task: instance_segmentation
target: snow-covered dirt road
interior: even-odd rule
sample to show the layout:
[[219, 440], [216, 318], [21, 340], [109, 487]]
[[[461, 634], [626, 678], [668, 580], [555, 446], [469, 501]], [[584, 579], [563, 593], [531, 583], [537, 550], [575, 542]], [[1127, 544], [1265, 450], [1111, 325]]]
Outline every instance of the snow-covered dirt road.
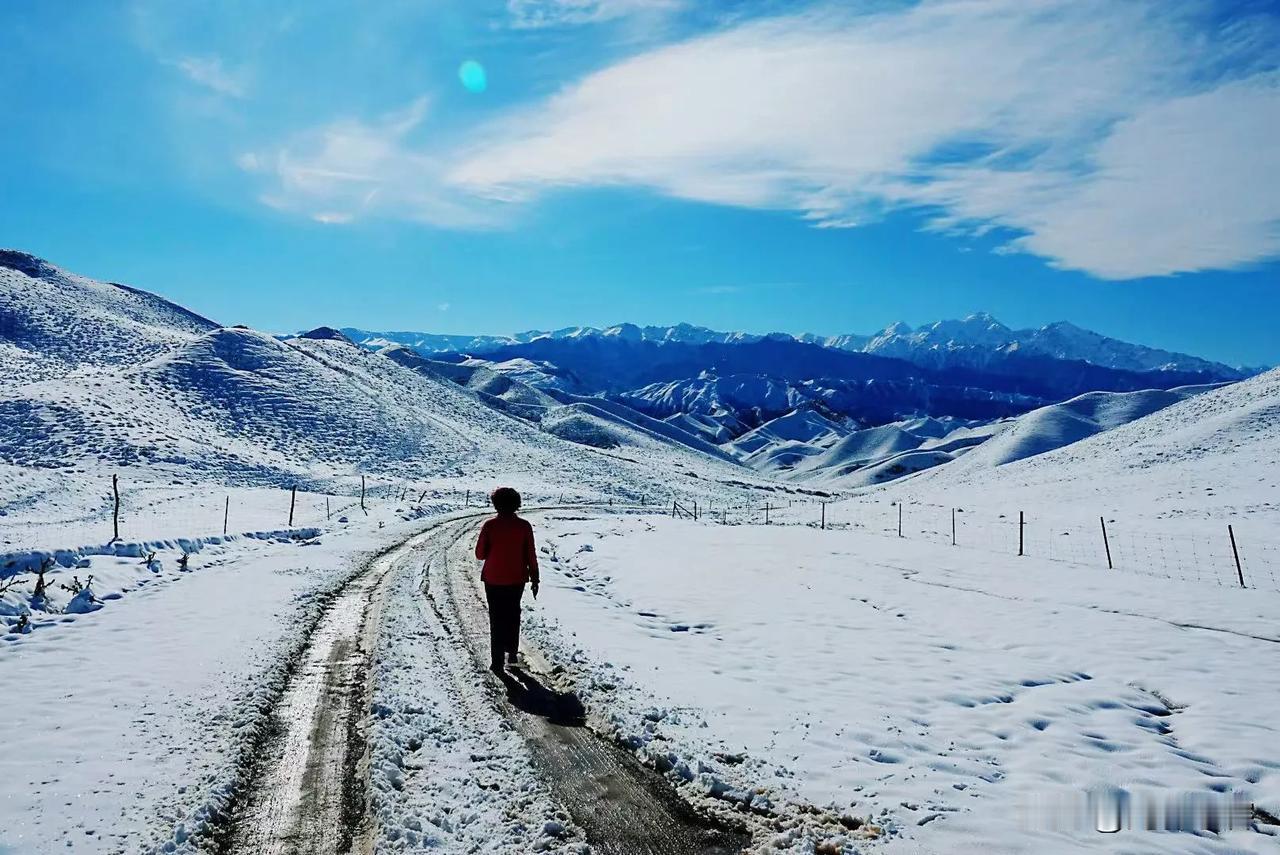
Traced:
[[367, 848], [356, 837], [369, 830], [363, 821], [364, 779], [367, 769], [365, 742], [370, 658], [375, 648], [386, 578], [399, 567], [416, 544], [434, 532], [417, 535], [373, 560], [339, 592], [323, 613], [299, 659], [293, 664], [287, 687], [272, 713], [265, 743], [256, 750], [250, 788], [229, 828], [220, 836], [230, 838], [229, 852], [257, 855], [282, 855], [299, 851], [319, 855]]
[[[425, 843], [452, 851], [471, 851], [467, 838], [510, 839], [510, 852], [555, 849], [636, 855], [713, 855], [740, 851], [750, 838], [745, 832], [722, 828], [697, 815], [656, 772], [640, 764], [634, 755], [586, 727], [585, 712], [572, 694], [557, 690], [555, 676], [534, 649], [528, 649], [529, 662], [502, 685], [487, 672], [487, 620], [470, 552], [482, 513], [448, 517], [373, 560], [329, 603], [295, 664], [251, 773], [252, 785], [220, 835], [222, 849], [234, 853], [323, 853], [385, 851]], [[510, 782], [488, 781], [478, 801], [493, 801], [495, 812], [479, 811], [475, 794], [463, 793], [444, 798], [437, 817], [407, 816], [439, 796], [440, 770], [463, 769], [472, 780], [485, 780], [496, 756]], [[403, 695], [406, 690], [441, 705], [444, 719], [433, 726], [395, 727], [394, 711], [422, 715], [423, 707]], [[497, 730], [516, 736], [477, 750], [462, 747]], [[435, 642], [417, 661], [404, 649], [428, 632]], [[443, 728], [448, 734], [430, 758], [428, 741]]]

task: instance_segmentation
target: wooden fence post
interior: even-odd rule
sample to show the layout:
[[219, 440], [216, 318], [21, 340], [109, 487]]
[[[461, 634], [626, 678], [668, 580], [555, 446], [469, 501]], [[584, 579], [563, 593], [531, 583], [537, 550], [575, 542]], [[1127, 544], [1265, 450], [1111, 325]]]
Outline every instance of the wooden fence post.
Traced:
[[1232, 526], [1230, 523], [1228, 526], [1230, 540], [1238, 575], [1239, 583], [1242, 588], [1246, 587], [1245, 582], [1243, 578], [1242, 567]]
[[294, 513], [296, 501], [296, 484], [291, 487], [291, 498], [288, 527], [293, 527]]
[[693, 500], [693, 520], [697, 521], [699, 517], [699, 508], [697, 500]]
[[1109, 540], [1107, 532], [1105, 518], [1100, 516], [1100, 523], [1104, 545], [1108, 568], [1110, 570], [1114, 569], [1112, 558], [1109, 546]]
[[326, 495], [326, 520], [331, 520], [330, 498]]
[[770, 503], [766, 500], [765, 513], [765, 524], [768, 525], [770, 524]]
[[956, 535], [956, 508], [951, 508], [951, 546], [957, 546]]
[[1025, 527], [1024, 512], [1020, 510], [1019, 515], [1019, 539], [1018, 556], [1024, 556], [1024, 529]]
[[821, 505], [821, 513], [820, 530], [825, 530], [825, 512], [826, 502], [822, 500]]
[[898, 535], [900, 538], [903, 537], [902, 529], [903, 507], [900, 499], [897, 504], [898, 506]]
[[673, 519], [676, 517], [676, 501], [673, 497], [671, 515]]
[[119, 509], [120, 503], [118, 485], [118, 474], [112, 474], [112, 483], [114, 500], [113, 523], [113, 535], [112, 542], [120, 540], [119, 531]]
[[360, 504], [362, 512], [367, 515], [367, 510], [365, 504], [366, 481], [364, 474], [361, 477], [361, 485]]

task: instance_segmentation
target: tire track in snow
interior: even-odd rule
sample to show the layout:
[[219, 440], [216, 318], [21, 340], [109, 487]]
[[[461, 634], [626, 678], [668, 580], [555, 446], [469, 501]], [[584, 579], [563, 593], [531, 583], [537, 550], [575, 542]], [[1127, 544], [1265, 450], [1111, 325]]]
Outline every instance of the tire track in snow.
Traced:
[[[378, 830], [368, 818], [370, 661], [377, 645], [382, 601], [395, 575], [412, 557], [438, 569], [439, 588], [428, 591], [431, 607], [462, 656], [454, 660], [482, 669], [487, 662], [487, 618], [473, 582], [469, 589], [457, 584], [470, 577], [470, 538], [485, 512], [441, 520], [374, 559], [336, 595], [314, 628], [272, 715], [272, 735], [260, 752], [249, 788], [231, 819], [223, 851], [246, 855], [336, 855], [348, 852], [371, 853]], [[520, 710], [495, 692], [466, 699], [470, 715], [487, 708], [507, 717], [527, 742], [551, 791], [589, 835], [596, 852], [625, 855], [713, 855], [740, 851], [749, 841], [748, 835], [713, 827], [683, 802], [660, 776], [640, 764], [631, 754], [575, 722]], [[545, 679], [546, 664], [535, 655], [531, 659], [545, 671], [530, 676]]]
[[[623, 855], [712, 855], [739, 852], [751, 842], [749, 833], [726, 830], [696, 814], [659, 774], [639, 763], [631, 754], [584, 726], [585, 712], [574, 696], [557, 692], [546, 661], [525, 642], [522, 647], [531, 667], [520, 671], [519, 685], [511, 685], [505, 698], [495, 689], [496, 705], [528, 743], [546, 783], [585, 832], [595, 852]], [[487, 620], [470, 546], [477, 523], [457, 527], [443, 566], [430, 576], [427, 593], [443, 625], [453, 624], [470, 654], [473, 668], [485, 672], [489, 658]]]
[[318, 621], [272, 715], [273, 735], [263, 748], [245, 801], [233, 818], [227, 850], [246, 855], [326, 855], [371, 849], [372, 831], [365, 819], [365, 793], [368, 775], [367, 725], [370, 657], [376, 646], [382, 595], [391, 576], [418, 547], [449, 520], [443, 520], [378, 556], [340, 591]]

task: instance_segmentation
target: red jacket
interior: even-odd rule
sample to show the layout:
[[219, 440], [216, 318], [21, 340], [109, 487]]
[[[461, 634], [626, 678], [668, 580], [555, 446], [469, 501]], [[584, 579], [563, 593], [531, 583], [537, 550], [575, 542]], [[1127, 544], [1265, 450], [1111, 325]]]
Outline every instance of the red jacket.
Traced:
[[476, 558], [484, 561], [481, 577], [483, 582], [496, 585], [519, 585], [529, 581], [538, 582], [539, 572], [532, 527], [528, 521], [515, 515], [499, 514], [485, 522], [481, 528], [475, 550]]

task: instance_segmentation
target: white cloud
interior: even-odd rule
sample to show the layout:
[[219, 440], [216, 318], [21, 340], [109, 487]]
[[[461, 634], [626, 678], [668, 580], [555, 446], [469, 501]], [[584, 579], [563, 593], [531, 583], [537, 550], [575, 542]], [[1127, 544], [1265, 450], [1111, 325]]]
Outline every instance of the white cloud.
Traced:
[[978, 166], [947, 170], [927, 186], [902, 188], [905, 200], [935, 204], [949, 212], [939, 224], [964, 229], [994, 223], [1027, 232], [1009, 243], [1010, 248], [1043, 256], [1059, 266], [1085, 270], [1103, 278], [1120, 279], [1240, 266], [1275, 256], [1280, 250], [1280, 147], [1274, 142], [1280, 130], [1280, 76], [1271, 74], [1151, 105], [1118, 123], [1093, 151], [1091, 168], [1083, 177], [1067, 173], [994, 170]]
[[[1280, 125], [1280, 40], [1263, 37], [1276, 26], [1243, 22], [1219, 34], [1206, 29], [1195, 0], [1173, 6], [1153, 0], [927, 0], [911, 6], [864, 14], [834, 7], [746, 23], [634, 56], [590, 74], [557, 94], [446, 138], [425, 134], [426, 100], [371, 121], [344, 118], [301, 135], [272, 151], [241, 155], [242, 168], [275, 177], [267, 204], [336, 223], [374, 214], [461, 228], [491, 227], [517, 204], [576, 187], [639, 187], [676, 198], [740, 207], [792, 211], [819, 228], [852, 228], [904, 208], [922, 212], [927, 228], [980, 237], [998, 228], [1014, 232], [1000, 251], [1034, 253], [1054, 265], [1118, 279], [1238, 266], [1280, 255], [1280, 148], [1273, 143]], [[558, 12], [565, 23], [652, 3], [563, 0], [510, 4], [513, 14]]]
[[512, 25], [517, 28], [537, 28], [595, 23], [637, 14], [674, 11], [684, 5], [684, 0], [508, 0], [507, 5]]
[[437, 305], [438, 311], [442, 312], [446, 312], [450, 310], [451, 304], [448, 302], [442, 302]]
[[1101, 277], [1124, 278], [1239, 265], [1280, 253], [1280, 192], [1276, 192], [1275, 148], [1280, 82], [1265, 71], [1245, 82], [1205, 83], [1235, 43], [1217, 45], [1164, 4], [1091, 0], [937, 0], [902, 10], [863, 15], [831, 10], [760, 21], [650, 52], [597, 72], [542, 103], [516, 113], [487, 131], [489, 141], [451, 167], [447, 180], [494, 200], [528, 200], [552, 188], [610, 185], [646, 187], [676, 197], [735, 206], [795, 210], [819, 226], [851, 226], [904, 206], [935, 210], [934, 227], [981, 232], [997, 225], [1027, 233], [1009, 246]]
[[239, 77], [229, 72], [224, 66], [221, 58], [217, 56], [186, 56], [172, 63], [178, 68], [192, 81], [219, 94], [239, 98], [245, 95], [245, 84]]
[[476, 228], [492, 224], [493, 217], [485, 212], [489, 207], [446, 187], [442, 179], [443, 164], [440, 157], [409, 143], [409, 137], [425, 120], [429, 104], [425, 98], [370, 122], [353, 119], [339, 120], [298, 136], [271, 154], [249, 152], [238, 156], [240, 167], [270, 173], [279, 186], [262, 196], [263, 203], [278, 209], [304, 214], [318, 221], [332, 224], [349, 223], [372, 212], [436, 225]]

